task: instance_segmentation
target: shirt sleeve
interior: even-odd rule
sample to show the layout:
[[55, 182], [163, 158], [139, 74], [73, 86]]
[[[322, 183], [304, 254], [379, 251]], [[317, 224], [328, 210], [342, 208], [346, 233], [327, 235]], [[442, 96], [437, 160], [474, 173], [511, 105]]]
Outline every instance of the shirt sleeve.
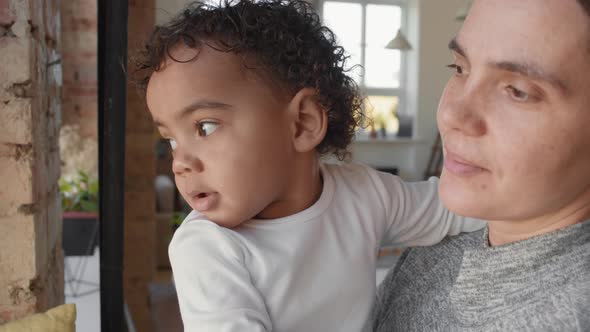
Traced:
[[456, 235], [462, 232], [471, 232], [485, 227], [486, 223], [481, 220], [460, 216], [451, 212], [442, 205], [438, 193], [438, 178], [432, 177], [428, 181], [414, 182], [404, 182], [399, 177], [386, 173], [376, 172], [382, 193], [385, 211], [385, 226], [381, 242], [382, 246], [410, 247], [415, 246], [427, 246], [436, 244], [449, 235]]
[[243, 252], [236, 242], [225, 232], [232, 232], [206, 220], [191, 220], [183, 223], [176, 231], [169, 247], [169, 254], [185, 332], [196, 332], [271, 331], [271, 322], [263, 299], [258, 289], [252, 284], [250, 274], [245, 265]]

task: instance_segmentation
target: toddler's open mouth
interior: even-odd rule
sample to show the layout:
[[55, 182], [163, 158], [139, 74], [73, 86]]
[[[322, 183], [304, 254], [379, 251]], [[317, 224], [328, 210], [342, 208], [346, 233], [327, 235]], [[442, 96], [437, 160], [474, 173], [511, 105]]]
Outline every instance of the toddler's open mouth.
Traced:
[[191, 192], [189, 194], [190, 200], [189, 204], [196, 210], [200, 212], [204, 212], [212, 209], [214, 205], [217, 201], [219, 197], [218, 193], [212, 192]]

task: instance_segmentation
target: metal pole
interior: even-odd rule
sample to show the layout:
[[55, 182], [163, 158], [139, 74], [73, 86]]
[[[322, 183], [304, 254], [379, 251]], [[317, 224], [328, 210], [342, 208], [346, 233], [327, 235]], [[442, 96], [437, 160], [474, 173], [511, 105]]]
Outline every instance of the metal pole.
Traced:
[[123, 274], [124, 199], [126, 91], [127, 36], [128, 0], [98, 0], [98, 79], [99, 85], [98, 100], [99, 150], [100, 216], [100, 289], [101, 313], [101, 331], [116, 332], [126, 330], [124, 323]]

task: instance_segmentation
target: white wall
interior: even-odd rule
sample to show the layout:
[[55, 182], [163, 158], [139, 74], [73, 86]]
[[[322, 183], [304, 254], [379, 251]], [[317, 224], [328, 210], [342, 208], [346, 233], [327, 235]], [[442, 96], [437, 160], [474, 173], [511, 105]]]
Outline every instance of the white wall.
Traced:
[[462, 23], [455, 20], [457, 9], [465, 5], [466, 0], [420, 0], [420, 35], [419, 76], [417, 127], [418, 136], [424, 139], [426, 143], [417, 146], [415, 163], [419, 169], [421, 177], [427, 165], [431, 150], [438, 132], [436, 121], [436, 113], [440, 97], [446, 83], [450, 77], [451, 71], [445, 66], [452, 62], [452, 57], [448, 48], [448, 42], [456, 35]]
[[183, 9], [186, 4], [192, 2], [189, 0], [156, 0], [156, 24], [160, 24], [164, 23], [169, 20]]
[[[376, 166], [397, 166], [400, 170], [400, 175], [409, 180], [418, 180], [423, 177], [437, 133], [436, 114], [439, 99], [445, 84], [450, 76], [450, 70], [445, 67], [452, 59], [447, 48], [448, 41], [453, 37], [460, 27], [460, 22], [455, 20], [456, 11], [465, 5], [466, 0], [408, 0], [408, 27], [407, 36], [414, 48], [408, 54], [408, 93], [409, 97], [406, 102], [409, 112], [417, 115], [414, 127], [415, 139], [411, 141], [387, 142], [360, 142], [354, 143], [351, 149], [354, 159]], [[189, 0], [156, 0], [156, 21], [160, 23], [165, 21], [182, 9]]]
[[407, 36], [414, 49], [408, 52], [408, 99], [407, 106], [410, 112], [415, 112], [416, 116], [415, 127], [415, 135], [416, 139], [412, 142], [375, 142], [371, 143], [359, 142], [353, 145], [353, 155], [355, 159], [377, 166], [398, 166], [403, 177], [410, 180], [418, 180], [422, 178], [427, 166], [432, 148], [437, 135], [436, 112], [441, 93], [450, 75], [449, 69], [445, 67], [452, 59], [447, 47], [449, 41], [456, 33], [462, 23], [455, 20], [456, 11], [465, 5], [466, 0], [409, 0], [408, 5], [408, 27]]

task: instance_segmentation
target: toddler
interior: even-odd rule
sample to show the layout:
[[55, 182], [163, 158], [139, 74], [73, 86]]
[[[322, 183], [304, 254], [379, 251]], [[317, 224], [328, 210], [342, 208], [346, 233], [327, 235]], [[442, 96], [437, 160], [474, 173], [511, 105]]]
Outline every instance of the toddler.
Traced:
[[141, 64], [147, 75], [141, 83], [145, 89], [148, 108], [162, 136], [170, 141], [176, 184], [183, 197], [194, 210], [175, 232], [169, 251], [184, 326], [187, 331], [262, 331], [303, 332], [362, 331], [372, 307], [376, 288], [376, 261], [379, 248], [386, 245], [399, 247], [433, 245], [447, 236], [482, 228], [482, 223], [454, 215], [441, 206], [437, 193], [438, 180], [406, 184], [398, 177], [352, 162], [332, 164], [322, 162], [322, 156], [335, 156], [341, 160], [346, 159], [348, 146], [363, 118], [358, 88], [345, 69], [346, 54], [309, 4], [302, 1], [267, 0], [261, 1], [242, 0], [215, 6], [195, 2], [170, 22], [156, 28], [142, 56]]

